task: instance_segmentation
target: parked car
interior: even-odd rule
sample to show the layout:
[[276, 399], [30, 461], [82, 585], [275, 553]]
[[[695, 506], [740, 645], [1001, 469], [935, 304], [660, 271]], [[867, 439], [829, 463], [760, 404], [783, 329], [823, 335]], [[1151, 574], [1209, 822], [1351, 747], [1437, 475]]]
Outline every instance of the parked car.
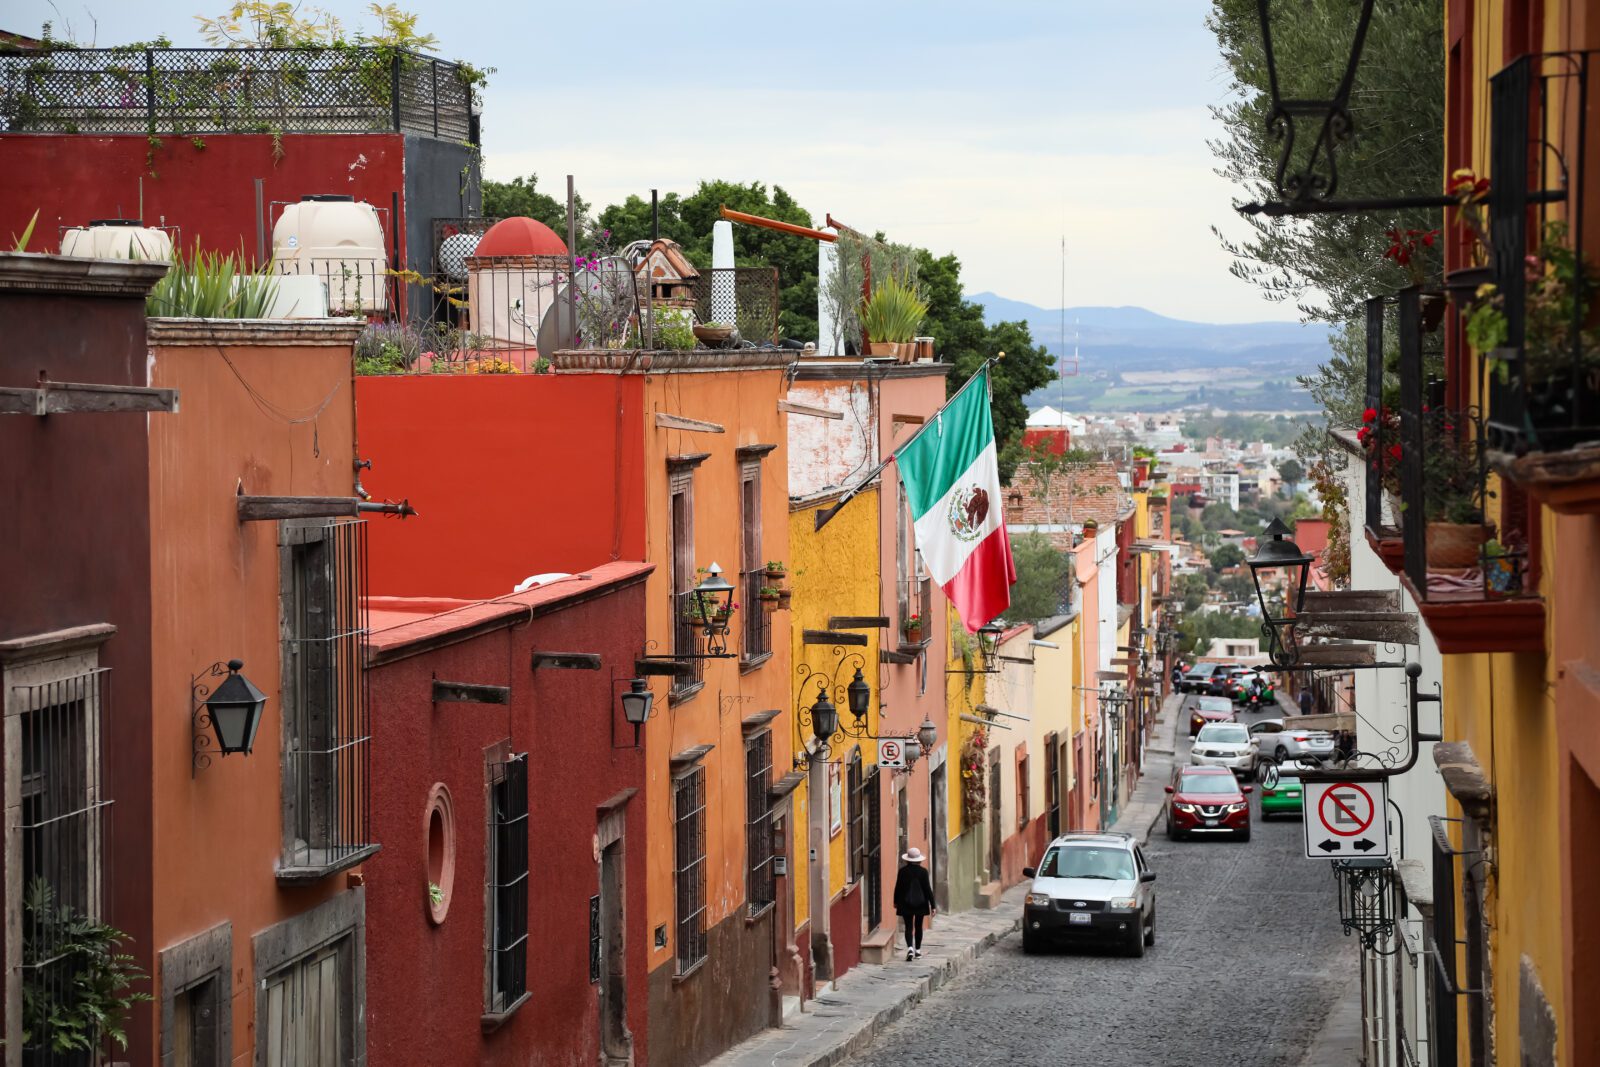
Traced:
[[1206, 724], [1213, 722], [1236, 722], [1236, 712], [1231, 701], [1224, 698], [1203, 696], [1198, 698], [1191, 710], [1189, 722], [1189, 735], [1192, 739]]
[[1249, 805], [1246, 797], [1253, 789], [1248, 785], [1241, 786], [1232, 774], [1223, 768], [1205, 767], [1180, 767], [1174, 771], [1172, 783], [1165, 787], [1168, 798], [1166, 804], [1166, 834], [1172, 841], [1191, 834], [1231, 834], [1248, 841], [1251, 831]]
[[1052, 941], [1088, 941], [1120, 945], [1132, 955], [1140, 957], [1155, 938], [1155, 874], [1149, 867], [1142, 851], [1129, 833], [1069, 833], [1056, 838], [1048, 847], [1037, 869], [1026, 867], [1023, 875], [1034, 880], [1026, 898], [1022, 929], [1024, 953], [1034, 954]]
[[1234, 678], [1244, 674], [1246, 669], [1240, 666], [1232, 664], [1221, 664], [1209, 677], [1204, 691], [1211, 695], [1226, 697], [1231, 694], [1231, 684]]
[[1274, 786], [1263, 784], [1260, 801], [1261, 807], [1261, 817], [1264, 820], [1276, 814], [1287, 814], [1303, 815], [1302, 783], [1298, 777], [1280, 774]]
[[1205, 693], [1211, 675], [1221, 665], [1213, 663], [1200, 663], [1195, 665], [1184, 675], [1179, 687], [1180, 691], [1187, 693]]
[[1335, 744], [1333, 735], [1325, 731], [1294, 728], [1293, 723], [1280, 718], [1261, 720], [1247, 727], [1251, 737], [1255, 739], [1260, 753], [1270, 756], [1279, 763], [1294, 762], [1320, 762], [1333, 756]]
[[1239, 775], [1250, 775], [1255, 771], [1258, 755], [1257, 742], [1243, 724], [1228, 722], [1208, 723], [1197, 733], [1191, 752], [1192, 765], [1225, 768]]

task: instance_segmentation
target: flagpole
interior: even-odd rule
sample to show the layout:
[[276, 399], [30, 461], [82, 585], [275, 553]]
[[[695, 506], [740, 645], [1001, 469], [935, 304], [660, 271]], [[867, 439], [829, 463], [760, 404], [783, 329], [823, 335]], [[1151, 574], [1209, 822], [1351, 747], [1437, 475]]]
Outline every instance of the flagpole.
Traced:
[[991, 357], [986, 359], [959, 389], [909, 438], [895, 449], [883, 460], [865, 474], [855, 487], [847, 491], [835, 504], [816, 513], [814, 531], [819, 530], [856, 495], [876, 478], [895, 459], [899, 452], [907, 448], [924, 433], [938, 423], [940, 417], [990, 366], [998, 361], [998, 357]]

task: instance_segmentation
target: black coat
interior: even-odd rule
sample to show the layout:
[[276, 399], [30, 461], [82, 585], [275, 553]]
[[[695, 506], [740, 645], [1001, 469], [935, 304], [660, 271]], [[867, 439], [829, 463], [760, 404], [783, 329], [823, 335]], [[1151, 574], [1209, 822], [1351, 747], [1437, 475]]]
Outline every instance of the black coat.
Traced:
[[894, 891], [894, 908], [898, 915], [927, 915], [932, 911], [934, 902], [933, 888], [928, 870], [921, 864], [907, 862], [899, 868]]

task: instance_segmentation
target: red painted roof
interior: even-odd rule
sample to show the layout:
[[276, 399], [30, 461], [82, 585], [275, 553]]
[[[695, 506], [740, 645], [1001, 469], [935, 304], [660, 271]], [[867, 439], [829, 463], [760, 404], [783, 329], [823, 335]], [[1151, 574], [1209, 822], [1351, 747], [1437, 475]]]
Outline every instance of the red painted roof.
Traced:
[[546, 255], [566, 255], [568, 251], [566, 244], [550, 227], [536, 220], [525, 217], [512, 217], [501, 220], [484, 233], [473, 254], [478, 257]]

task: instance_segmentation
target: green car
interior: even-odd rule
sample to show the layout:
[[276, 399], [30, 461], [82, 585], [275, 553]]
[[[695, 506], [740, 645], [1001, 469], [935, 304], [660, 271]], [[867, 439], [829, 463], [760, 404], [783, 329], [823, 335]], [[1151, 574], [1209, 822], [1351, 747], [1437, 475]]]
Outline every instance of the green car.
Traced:
[[1302, 783], [1297, 777], [1282, 775], [1274, 787], [1263, 786], [1260, 794], [1261, 816], [1263, 820], [1278, 814], [1302, 815]]

